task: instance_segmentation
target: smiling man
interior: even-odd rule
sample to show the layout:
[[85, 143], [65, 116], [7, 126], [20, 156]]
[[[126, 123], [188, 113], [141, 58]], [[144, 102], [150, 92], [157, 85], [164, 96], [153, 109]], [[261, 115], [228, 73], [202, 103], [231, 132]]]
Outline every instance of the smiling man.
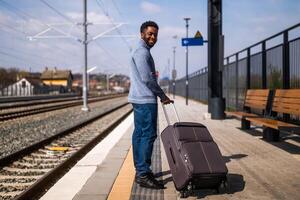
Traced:
[[168, 98], [158, 84], [157, 81], [155, 66], [150, 50], [155, 44], [157, 40], [159, 26], [155, 22], [147, 21], [141, 25], [140, 31], [141, 37], [137, 47], [133, 52], [131, 62], [131, 67], [130, 78], [131, 82], [128, 100], [133, 105], [134, 113], [134, 131], [132, 136], [132, 140], [134, 164], [136, 171], [136, 175], [135, 180], [140, 186], [155, 189], [163, 189], [164, 185], [155, 179], [151, 169], [151, 159], [154, 141], [157, 137], [157, 96], [159, 97], [162, 103], [166, 104], [174, 102]]

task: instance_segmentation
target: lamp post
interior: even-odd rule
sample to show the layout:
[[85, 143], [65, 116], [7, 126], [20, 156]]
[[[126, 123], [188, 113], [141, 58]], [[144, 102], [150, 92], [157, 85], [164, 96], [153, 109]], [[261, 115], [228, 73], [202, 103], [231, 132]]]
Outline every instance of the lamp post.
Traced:
[[173, 99], [175, 99], [175, 91], [176, 77], [175, 62], [176, 48], [176, 46], [174, 46], [173, 49], [173, 69], [172, 73], [173, 85]]
[[106, 70], [102, 73], [104, 73], [106, 77], [106, 91], [109, 92], [109, 79], [115, 76], [116, 74], [113, 73], [109, 75], [109, 74]]
[[89, 77], [90, 73], [96, 69], [98, 67], [96, 66], [93, 67], [87, 70], [87, 94], [88, 96], [89, 88], [89, 80], [90, 78]]
[[[188, 105], [188, 94], [189, 96], [188, 88], [189, 90], [188, 83], [188, 46], [186, 46], [186, 105]], [[189, 25], [188, 22], [191, 18], [186, 17], [185, 19], [184, 17], [184, 19], [186, 23], [186, 38], [188, 38], [188, 29]]]

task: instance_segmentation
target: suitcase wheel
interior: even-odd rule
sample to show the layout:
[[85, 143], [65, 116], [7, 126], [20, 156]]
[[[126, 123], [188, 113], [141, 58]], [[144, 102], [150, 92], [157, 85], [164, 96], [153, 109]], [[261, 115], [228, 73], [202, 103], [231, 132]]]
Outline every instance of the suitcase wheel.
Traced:
[[189, 195], [189, 191], [187, 190], [183, 190], [181, 191], [180, 192], [180, 198], [187, 198]]
[[191, 183], [193, 182], [189, 182], [189, 183], [185, 188], [180, 191], [180, 198], [186, 198], [192, 194], [193, 190], [194, 188], [195, 190], [195, 186]]
[[221, 194], [219, 193], [225, 193], [226, 192], [228, 187], [228, 183], [227, 180], [225, 180], [221, 182], [217, 188], [216, 187], [217, 193]]

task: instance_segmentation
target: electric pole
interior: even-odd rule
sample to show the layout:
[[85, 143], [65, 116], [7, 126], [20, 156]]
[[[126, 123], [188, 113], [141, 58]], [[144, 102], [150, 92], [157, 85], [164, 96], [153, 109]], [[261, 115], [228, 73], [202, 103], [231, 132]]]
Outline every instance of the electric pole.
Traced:
[[85, 111], [89, 111], [89, 109], [87, 105], [87, 70], [87, 0], [83, 0], [83, 4], [84, 12], [83, 21], [84, 39], [83, 43], [84, 45], [84, 59], [83, 76], [83, 105], [82, 110]]

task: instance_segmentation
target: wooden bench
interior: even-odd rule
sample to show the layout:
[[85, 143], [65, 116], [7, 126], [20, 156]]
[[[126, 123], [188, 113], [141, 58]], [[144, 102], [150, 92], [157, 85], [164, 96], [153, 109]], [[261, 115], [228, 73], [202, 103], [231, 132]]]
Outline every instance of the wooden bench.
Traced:
[[300, 134], [300, 126], [290, 123], [285, 122], [278, 119], [278, 113], [300, 116], [300, 89], [280, 89], [275, 91], [275, 94], [272, 103], [271, 111], [276, 114], [277, 118], [257, 117], [254, 118], [250, 117], [246, 117], [247, 121], [263, 126], [263, 135], [264, 139], [271, 141], [279, 141], [280, 132], [288, 132], [298, 134]]
[[249, 129], [250, 127], [250, 122], [246, 119], [248, 118], [259, 117], [261, 116], [252, 112], [254, 109], [261, 112], [263, 114], [267, 111], [270, 92], [270, 90], [268, 89], [248, 89], [246, 93], [243, 107], [243, 111], [237, 111], [233, 112], [225, 111], [226, 115], [231, 116], [237, 117], [237, 118], [241, 119], [241, 129]]

